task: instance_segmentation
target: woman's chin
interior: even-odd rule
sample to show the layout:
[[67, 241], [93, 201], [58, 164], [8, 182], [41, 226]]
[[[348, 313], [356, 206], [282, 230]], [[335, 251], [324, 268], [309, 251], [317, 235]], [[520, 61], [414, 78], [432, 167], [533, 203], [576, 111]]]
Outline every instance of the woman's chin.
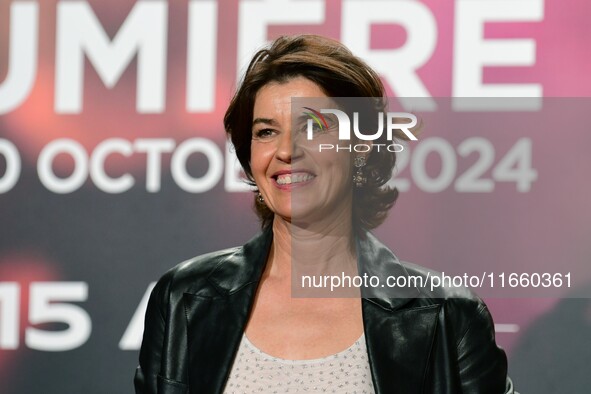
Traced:
[[311, 225], [316, 225], [322, 223], [327, 222], [333, 219], [329, 212], [322, 212], [326, 210], [320, 207], [319, 207], [303, 206], [305, 207], [292, 207], [291, 223], [300, 227], [307, 227]]

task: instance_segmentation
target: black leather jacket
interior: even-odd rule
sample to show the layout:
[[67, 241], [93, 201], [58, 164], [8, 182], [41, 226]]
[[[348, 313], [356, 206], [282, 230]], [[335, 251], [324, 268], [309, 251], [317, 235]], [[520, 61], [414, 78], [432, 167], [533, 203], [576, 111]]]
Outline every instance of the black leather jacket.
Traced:
[[[266, 230], [243, 246], [197, 257], [180, 264], [164, 275], [153, 290], [146, 313], [144, 336], [134, 382], [137, 394], [222, 393], [249, 316], [257, 286], [263, 271], [272, 239], [272, 231]], [[369, 361], [376, 393], [394, 393], [485, 394], [514, 393], [511, 382], [507, 377], [507, 362], [505, 354], [495, 343], [493, 322], [485, 304], [465, 289], [441, 288], [432, 293], [425, 288], [409, 288], [399, 297], [380, 296], [380, 290], [362, 299], [362, 314]], [[373, 275], [427, 275], [429, 271], [419, 266], [400, 262], [391, 251], [369, 234], [356, 242], [360, 271]]]

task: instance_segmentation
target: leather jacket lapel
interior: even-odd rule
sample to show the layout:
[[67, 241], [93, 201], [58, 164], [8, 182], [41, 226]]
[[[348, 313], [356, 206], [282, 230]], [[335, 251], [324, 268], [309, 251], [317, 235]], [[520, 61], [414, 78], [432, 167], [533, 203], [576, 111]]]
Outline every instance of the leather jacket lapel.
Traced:
[[232, 365], [233, 360], [238, 347], [247, 321], [250, 301], [253, 296], [255, 286], [251, 286], [245, 290], [228, 297], [212, 298], [208, 299], [188, 294], [184, 294], [184, 300], [188, 325], [189, 380], [192, 393], [221, 393]]
[[[422, 295], [418, 288], [410, 286], [389, 288], [380, 286], [373, 288], [363, 288], [362, 312], [369, 360], [376, 393], [400, 392], [407, 393], [422, 393], [433, 346], [441, 305], [434, 305], [423, 307], [412, 307], [408, 305]], [[376, 239], [371, 233], [366, 233], [357, 239], [358, 268], [361, 275], [376, 276], [383, 282], [388, 277], [404, 277], [403, 283], [410, 283], [409, 274], [393, 253]]]
[[419, 308], [404, 309], [396, 311], [386, 310], [371, 300], [364, 299], [362, 305], [364, 325], [369, 360], [376, 393], [388, 393], [394, 391], [404, 393], [423, 393], [424, 385], [435, 336], [437, 321], [441, 306], [435, 305]]
[[212, 289], [207, 289], [196, 294], [185, 293], [183, 299], [187, 320], [187, 329], [189, 357], [189, 378], [191, 393], [221, 393], [226, 382], [248, 320], [258, 283], [263, 272], [272, 239], [269, 228], [267, 229], [218, 265], [207, 278]]
[[400, 309], [415, 298], [421, 295], [420, 291], [415, 287], [410, 286], [398, 287], [390, 287], [384, 286], [384, 281], [389, 277], [397, 278], [404, 277], [405, 283], [409, 283], [408, 279], [409, 275], [404, 267], [393, 253], [376, 239], [371, 233], [367, 232], [357, 238], [356, 242], [356, 246], [358, 265], [358, 271], [361, 276], [375, 277], [379, 278], [382, 286], [362, 288], [362, 298], [371, 299], [386, 309], [393, 310]]

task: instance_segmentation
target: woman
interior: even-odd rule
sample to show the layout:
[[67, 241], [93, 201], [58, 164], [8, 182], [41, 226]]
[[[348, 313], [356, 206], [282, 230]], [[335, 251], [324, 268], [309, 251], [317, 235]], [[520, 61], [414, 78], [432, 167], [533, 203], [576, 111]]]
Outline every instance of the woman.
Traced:
[[[135, 385], [137, 393], [309, 392], [444, 393], [513, 393], [504, 352], [496, 346], [492, 320], [483, 302], [463, 288], [439, 288], [432, 292], [424, 288], [406, 287], [393, 294], [368, 287], [361, 289], [363, 297], [350, 297], [358, 288], [345, 288], [346, 298], [295, 298], [291, 291], [304, 291], [299, 280], [304, 276], [341, 272], [343, 276], [366, 275], [379, 277], [422, 276], [436, 274], [421, 267], [401, 262], [367, 231], [381, 223], [397, 197], [396, 191], [384, 187], [394, 167], [395, 153], [373, 147], [386, 142], [385, 135], [361, 152], [317, 152], [320, 143], [336, 142], [336, 120], [305, 104], [316, 100], [345, 109], [347, 105], [336, 97], [374, 97], [374, 113], [384, 108], [384, 88], [375, 72], [338, 42], [318, 36], [279, 37], [269, 48], [256, 53], [225, 115], [224, 123], [245, 173], [256, 188], [255, 206], [262, 223], [262, 232], [244, 246], [200, 256], [178, 265], [160, 279], [150, 298]], [[298, 105], [293, 97], [305, 98]]]

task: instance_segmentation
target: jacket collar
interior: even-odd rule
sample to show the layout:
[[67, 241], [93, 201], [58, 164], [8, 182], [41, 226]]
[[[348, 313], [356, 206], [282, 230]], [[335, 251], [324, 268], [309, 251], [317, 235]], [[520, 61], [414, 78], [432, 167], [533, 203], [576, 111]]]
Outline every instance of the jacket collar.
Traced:
[[[273, 238], [271, 226], [269, 226], [260, 233], [215, 267], [208, 277], [208, 281], [223, 297], [238, 291], [245, 286], [259, 282], [265, 267]], [[383, 282], [388, 276], [397, 277], [405, 277], [408, 283], [409, 274], [397, 257], [370, 232], [365, 232], [360, 236], [356, 238], [356, 248], [358, 260], [358, 270], [360, 275], [376, 276]], [[414, 298], [420, 296], [420, 291], [415, 287], [401, 287], [397, 288], [378, 287], [363, 289], [362, 296], [381, 307], [388, 310], [394, 311], [402, 307]]]
[[[187, 341], [189, 361], [188, 377], [192, 393], [221, 393], [227, 380], [252, 308], [257, 288], [264, 269], [272, 241], [272, 232], [269, 227], [241, 248], [237, 248], [220, 262], [206, 278], [215, 291], [184, 293], [184, 303], [187, 322]], [[396, 295], [378, 288], [363, 294], [362, 313], [369, 361], [375, 390], [377, 394], [390, 392], [394, 386], [402, 392], [423, 392], [426, 373], [430, 360], [440, 307], [436, 304], [420, 307], [412, 307], [412, 301], [421, 294], [417, 288], [401, 288]], [[372, 235], [368, 233], [357, 240], [358, 265], [360, 274], [376, 275], [383, 279], [385, 275], [409, 276], [407, 271], [390, 250], [383, 245]]]
[[218, 292], [221, 296], [227, 296], [239, 291], [246, 286], [259, 282], [264, 270], [272, 242], [273, 237], [271, 226], [269, 226], [248, 242], [242, 247], [236, 249], [236, 252], [231, 254], [217, 265], [208, 276], [207, 280]]
[[[409, 283], [409, 275], [406, 269], [392, 252], [380, 242], [370, 232], [366, 232], [356, 239], [358, 263], [358, 268], [360, 275], [367, 274], [369, 277], [374, 276], [380, 278], [381, 284], [389, 277], [395, 278], [404, 277], [404, 283]], [[398, 310], [404, 306], [414, 298], [420, 296], [420, 291], [415, 287], [383, 287], [379, 286], [374, 288], [367, 288], [363, 289], [362, 294], [363, 298], [375, 303], [385, 309], [392, 311]]]

